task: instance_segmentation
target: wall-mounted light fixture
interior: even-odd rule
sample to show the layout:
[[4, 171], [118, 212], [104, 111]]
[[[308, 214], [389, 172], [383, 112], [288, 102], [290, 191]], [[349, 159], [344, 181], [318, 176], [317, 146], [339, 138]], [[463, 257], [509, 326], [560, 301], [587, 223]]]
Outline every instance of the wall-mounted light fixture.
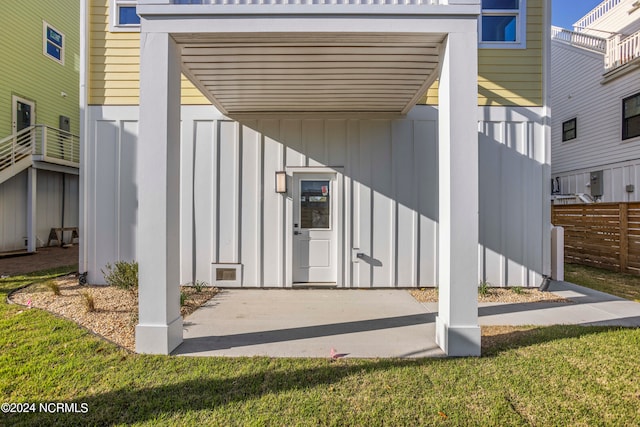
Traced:
[[280, 193], [280, 194], [288, 192], [287, 191], [287, 182], [286, 172], [284, 171], [276, 171], [275, 176], [275, 189], [276, 193]]

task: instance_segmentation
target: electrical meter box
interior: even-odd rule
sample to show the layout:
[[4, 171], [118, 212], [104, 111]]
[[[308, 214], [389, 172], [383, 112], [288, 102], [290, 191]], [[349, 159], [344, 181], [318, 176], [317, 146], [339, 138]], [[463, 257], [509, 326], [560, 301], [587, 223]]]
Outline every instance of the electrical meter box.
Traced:
[[62, 131], [70, 132], [70, 118], [65, 116], [61, 116], [63, 115], [59, 116], [59, 129], [64, 130]]
[[601, 170], [599, 171], [594, 171], [590, 173], [590, 184], [591, 196], [595, 198], [600, 198], [603, 194], [603, 171]]

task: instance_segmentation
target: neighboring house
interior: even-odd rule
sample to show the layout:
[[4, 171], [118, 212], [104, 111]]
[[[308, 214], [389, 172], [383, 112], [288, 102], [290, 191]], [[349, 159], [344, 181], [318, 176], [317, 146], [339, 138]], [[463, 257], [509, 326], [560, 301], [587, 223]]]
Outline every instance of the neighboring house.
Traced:
[[[3, 58], [0, 82], [0, 253], [26, 250], [30, 252], [47, 243], [51, 228], [78, 227], [79, 151], [79, 26], [80, 6], [77, 0], [42, 1], [38, 0], [3, 0], [0, 16], [0, 54]], [[71, 238], [71, 233], [65, 233], [67, 243]]]
[[538, 286], [550, 271], [549, 147], [547, 102], [549, 1], [541, 0], [463, 0], [254, 2], [141, 0], [137, 2], [118, 0], [87, 0], [83, 2], [82, 106], [85, 111], [81, 176], [81, 269], [92, 283], [105, 283], [100, 269], [117, 259], [139, 261], [140, 322], [135, 333], [138, 352], [168, 353], [183, 340], [177, 284], [200, 280], [222, 287], [292, 287], [311, 284], [350, 288], [439, 286], [440, 304], [435, 340], [450, 355], [480, 354], [477, 302], [477, 284]]
[[605, 0], [575, 24], [573, 31], [553, 27], [551, 55], [552, 151], [552, 186], [555, 194], [587, 193], [602, 202], [640, 201], [640, 2], [633, 0]]

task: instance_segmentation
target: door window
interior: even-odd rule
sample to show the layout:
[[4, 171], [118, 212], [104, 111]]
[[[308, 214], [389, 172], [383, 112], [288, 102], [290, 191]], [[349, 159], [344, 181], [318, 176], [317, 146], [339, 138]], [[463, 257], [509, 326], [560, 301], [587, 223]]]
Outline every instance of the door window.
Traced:
[[16, 127], [17, 127], [16, 131], [18, 132], [30, 126], [31, 126], [31, 105], [18, 101], [17, 100], [16, 109]]
[[330, 180], [300, 180], [300, 218], [301, 228], [306, 229], [331, 229], [331, 223], [330, 185]]

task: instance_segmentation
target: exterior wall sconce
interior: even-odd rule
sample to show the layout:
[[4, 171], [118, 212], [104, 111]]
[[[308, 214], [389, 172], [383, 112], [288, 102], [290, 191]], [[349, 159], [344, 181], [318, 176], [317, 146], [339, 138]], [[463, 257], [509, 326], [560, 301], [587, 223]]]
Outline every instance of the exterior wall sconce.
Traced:
[[287, 192], [287, 179], [286, 172], [284, 171], [276, 171], [275, 174], [275, 189], [276, 193], [282, 194]]

